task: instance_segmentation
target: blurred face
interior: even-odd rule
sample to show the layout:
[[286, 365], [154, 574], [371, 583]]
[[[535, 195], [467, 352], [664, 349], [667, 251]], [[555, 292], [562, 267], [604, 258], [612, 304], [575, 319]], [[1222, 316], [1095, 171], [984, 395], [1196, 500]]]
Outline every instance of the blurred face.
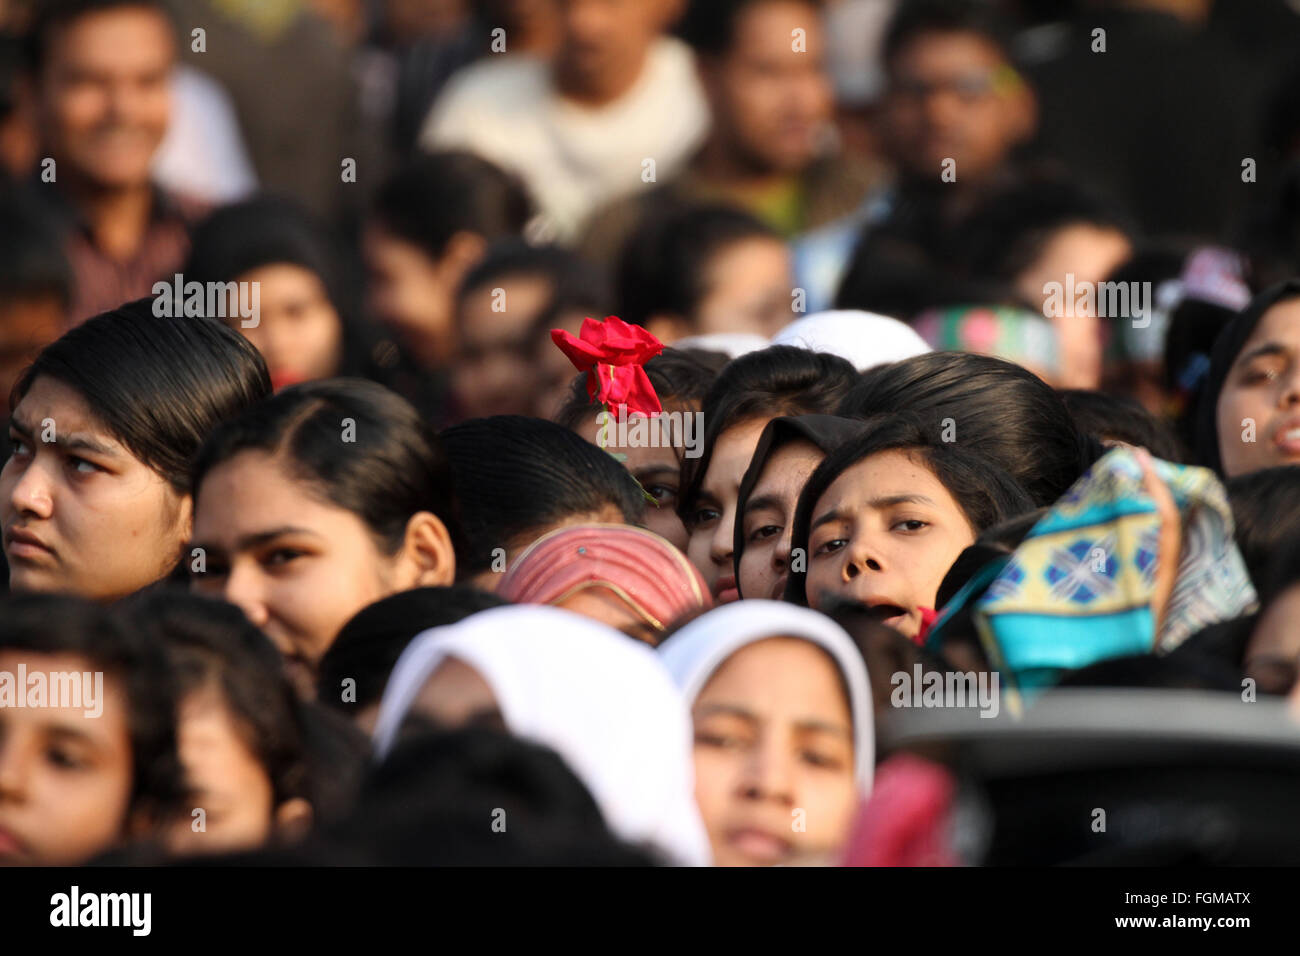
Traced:
[[593, 587], [577, 592], [556, 606], [599, 622], [653, 646], [658, 645], [660, 633], [613, 592], [605, 588]]
[[664, 17], [665, 0], [555, 0], [560, 15], [561, 37], [557, 65], [561, 86], [573, 95], [597, 99], [617, 96], [626, 90], [640, 73], [645, 54], [660, 30]]
[[439, 665], [424, 686], [412, 707], [412, 711], [429, 718], [444, 727], [486, 726], [504, 730], [504, 721], [493, 691], [476, 669], [456, 658], [449, 657]]
[[[539, 330], [534, 327], [532, 362], [538, 378], [536, 397], [531, 414], [536, 417], [551, 419], [565, 403], [569, 394], [571, 384], [576, 374], [575, 369], [567, 356], [556, 347], [550, 335], [550, 329]], [[585, 317], [581, 312], [567, 312], [556, 316], [551, 328], [560, 328], [578, 337]]]
[[[470, 291], [462, 300], [458, 324], [459, 354], [453, 366], [453, 385], [458, 401], [466, 417], [531, 413], [541, 381], [535, 356], [534, 324], [552, 296], [552, 285], [544, 276], [507, 277]], [[563, 354], [553, 348], [566, 363]]]
[[180, 854], [229, 852], [257, 848], [268, 841], [272, 831], [273, 787], [265, 769], [243, 741], [218, 691], [204, 690], [191, 694], [182, 702], [178, 720], [178, 745], [192, 807], [204, 810], [204, 830], [195, 833], [192, 814], [184, 816], [170, 828], [166, 841], [169, 852]]
[[706, 292], [698, 306], [694, 324], [695, 334], [730, 333], [752, 333], [769, 337], [793, 320], [792, 291], [794, 285], [789, 250], [782, 241], [758, 237], [734, 242], [715, 254], [707, 269]]
[[363, 253], [367, 267], [369, 306], [375, 318], [395, 333], [419, 363], [429, 368], [440, 366], [451, 358], [455, 344], [454, 315], [454, 293], [461, 274], [447, 263], [432, 259], [419, 247], [395, 236], [378, 226], [366, 228], [363, 240]]
[[240, 275], [239, 281], [259, 283], [260, 306], [258, 326], [245, 328], [240, 320], [234, 320], [231, 325], [259, 349], [268, 366], [273, 386], [277, 389], [301, 382], [330, 377], [337, 373], [342, 354], [342, 324], [321, 280], [310, 270], [291, 264], [271, 264]]
[[15, 409], [9, 425], [11, 452], [0, 473], [0, 514], [5, 552], [10, 568], [10, 587], [16, 591], [67, 591], [101, 601], [118, 599], [166, 576], [180, 559], [190, 531], [190, 498], [178, 495], [159, 474], [132, 455], [122, 443], [109, 434], [77, 392], [57, 380], [40, 375]]
[[54, 158], [100, 189], [119, 189], [148, 183], [151, 161], [167, 129], [171, 106], [169, 86], [175, 54], [170, 28], [165, 18], [149, 9], [128, 7], [80, 15], [52, 34], [38, 90], [43, 131]]
[[[133, 760], [128, 724], [128, 705], [123, 687], [117, 678], [104, 674], [101, 715], [91, 718], [84, 707], [0, 707], [0, 865], [77, 865], [118, 843], [126, 828], [133, 778]], [[20, 663], [25, 665], [29, 677], [37, 672], [94, 672], [98, 668], [90, 661], [76, 654], [38, 654], [26, 651], [0, 650], [0, 671], [16, 675]]]
[[740, 593], [746, 597], [781, 600], [787, 580], [791, 543], [791, 524], [800, 493], [807, 479], [825, 456], [812, 442], [796, 441], [783, 446], [770, 456], [751, 492], [740, 517], [745, 545], [738, 564]]
[[801, 639], [776, 637], [742, 647], [719, 667], [694, 702], [696, 797], [718, 866], [745, 866], [832, 862], [848, 836], [856, 801], [852, 718], [842, 682], [833, 661], [817, 647]]
[[688, 526], [687, 556], [703, 576], [718, 604], [738, 600], [733, 561], [736, 508], [740, 484], [767, 420], [760, 418], [740, 423], [725, 431], [718, 437]]
[[1285, 590], [1272, 600], [1260, 616], [1244, 655], [1243, 672], [1246, 677], [1254, 678], [1259, 693], [1288, 694], [1296, 684], [1297, 666], [1300, 662], [1300, 627], [1296, 623], [1300, 618], [1300, 587], [1293, 586]]
[[1000, 166], [1014, 146], [1031, 135], [1035, 121], [1033, 94], [1013, 72], [995, 47], [976, 35], [961, 33], [930, 33], [917, 36], [897, 53], [889, 67], [890, 86], [885, 109], [886, 137], [896, 160], [908, 176], [939, 182], [944, 159], [951, 158], [956, 162], [956, 182], [983, 180]]
[[1300, 463], [1300, 298], [1278, 303], [1265, 313], [1229, 370], [1217, 405], [1216, 416], [1220, 452], [1225, 474], [1230, 477], [1270, 467]]
[[[739, 17], [731, 50], [704, 73], [712, 104], [716, 132], [742, 160], [756, 171], [787, 173], [801, 171], [817, 154], [820, 136], [831, 118], [832, 96], [824, 66], [821, 15], [812, 5], [796, 0], [773, 0], [748, 7]], [[805, 30], [805, 50], [795, 51], [793, 30]]]
[[[1072, 274], [1075, 288], [1084, 282], [1101, 283], [1132, 254], [1131, 244], [1123, 233], [1086, 224], [1078, 224], [1058, 230], [1048, 241], [1035, 261], [1015, 279], [1016, 289], [1023, 299], [1041, 313], [1046, 299], [1043, 291], [1047, 283], [1056, 282], [1066, 287], [1068, 274]], [[1103, 352], [1100, 321], [1096, 315], [1085, 315], [1076, 310], [1074, 301], [1070, 301], [1062, 314], [1049, 316], [1055, 326], [1061, 350], [1061, 368], [1054, 384], [1062, 388], [1097, 389], [1101, 383]]]
[[962, 550], [974, 542], [974, 531], [958, 503], [919, 458], [905, 451], [887, 451], [871, 456], [844, 471], [814, 505], [808, 551], [807, 595], [810, 607], [820, 607], [825, 595], [839, 595], [865, 604], [876, 612], [877, 619], [911, 638], [918, 633], [921, 622], [919, 608], [933, 608], [939, 584]]
[[43, 348], [57, 339], [63, 330], [66, 319], [65, 309], [57, 295], [33, 295], [21, 297], [10, 297], [6, 302], [0, 302], [0, 401], [7, 407], [9, 395], [24, 369], [33, 362]]
[[404, 548], [396, 555], [383, 553], [368, 526], [356, 514], [322, 500], [316, 491], [287, 472], [280, 461], [262, 452], [243, 451], [211, 470], [202, 482], [192, 546], [203, 550], [205, 570], [195, 570], [191, 560], [193, 590], [234, 603], [275, 643], [284, 656], [296, 688], [306, 696], [313, 696], [315, 667], [343, 624], [359, 610], [381, 598], [416, 585], [419, 575]]
[[[626, 456], [622, 463], [647, 493], [656, 500], [654, 504], [647, 503], [643, 523], [646, 528], [660, 535], [685, 553], [688, 540], [686, 530], [676, 510], [680, 486], [680, 461], [677, 450], [662, 440], [660, 447], [619, 447], [618, 453]], [[596, 423], [596, 416], [592, 415], [579, 429], [579, 434], [592, 443], [599, 445], [600, 426]], [[615, 426], [610, 425], [612, 435]]]

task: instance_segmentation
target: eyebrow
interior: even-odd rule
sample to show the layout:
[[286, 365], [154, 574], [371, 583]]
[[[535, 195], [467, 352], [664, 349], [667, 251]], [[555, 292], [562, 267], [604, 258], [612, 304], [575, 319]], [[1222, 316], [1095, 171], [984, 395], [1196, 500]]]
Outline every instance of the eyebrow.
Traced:
[[66, 724], [51, 724], [45, 730], [50, 736], [58, 738], [69, 738], [75, 741], [80, 742], [92, 747], [99, 747], [99, 742], [95, 737], [72, 725]]
[[[54, 442], [44, 442], [46, 444], [55, 444], [69, 451], [86, 451], [106, 457], [115, 457], [121, 453], [118, 446], [96, 440], [84, 433], [67, 433], [61, 436], [58, 434], [56, 425]], [[9, 427], [26, 437], [30, 438], [37, 431], [36, 427], [21, 422], [16, 415], [10, 415]]]
[[[288, 535], [301, 534], [319, 537], [318, 533], [308, 528], [293, 526], [283, 526], [244, 536], [236, 540], [234, 551], [241, 551], [262, 546], [277, 538]], [[218, 546], [198, 541], [190, 541], [191, 546], [211, 551], [219, 551], [223, 550]]]
[[[718, 703], [706, 705], [701, 709], [700, 717], [706, 717], [721, 714], [732, 716], [754, 723], [761, 723], [761, 719], [749, 709], [736, 704]], [[851, 738], [853, 733], [847, 728], [821, 719], [808, 719], [794, 722], [796, 730], [820, 732]]]
[[[935, 506], [934, 500], [924, 495], [914, 494], [899, 494], [877, 497], [869, 499], [864, 503], [866, 507], [876, 509], [883, 509], [901, 504], [919, 504]], [[839, 520], [846, 520], [851, 516], [845, 509], [834, 509], [811, 522], [809, 533], [824, 524]]]
[[752, 511], [756, 511], [765, 508], [779, 508], [784, 504], [780, 495], [773, 493], [751, 498], [747, 500], [744, 510], [744, 514], [747, 515]]
[[636, 473], [638, 480], [648, 480], [667, 476], [680, 475], [680, 469], [675, 467], [664, 465], [657, 465], [642, 469], [638, 469]]
[[1274, 342], [1267, 342], [1239, 356], [1235, 365], [1242, 365], [1261, 357], [1289, 357], [1290, 349], [1280, 343]]

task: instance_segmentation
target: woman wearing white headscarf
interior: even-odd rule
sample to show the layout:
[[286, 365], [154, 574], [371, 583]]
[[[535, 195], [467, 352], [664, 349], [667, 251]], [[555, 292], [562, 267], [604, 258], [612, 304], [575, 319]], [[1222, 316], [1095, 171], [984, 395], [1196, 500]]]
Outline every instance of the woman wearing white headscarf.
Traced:
[[711, 610], [678, 630], [659, 648], [659, 654], [691, 706], [694, 726], [696, 796], [718, 865], [762, 865], [828, 862], [835, 858], [848, 838], [855, 808], [871, 791], [874, 763], [874, 730], [868, 672], [858, 648], [842, 628], [818, 612], [786, 603], [755, 599], [736, 602]]
[[790, 345], [837, 355], [849, 361], [861, 372], [882, 364], [898, 361], [931, 351], [930, 347], [922, 337], [908, 325], [896, 319], [859, 310], [836, 310], [813, 313], [795, 320], [779, 331], [772, 339], [772, 345]]
[[708, 865], [708, 841], [693, 800], [689, 720], [684, 703], [653, 650], [608, 627], [559, 608], [520, 605], [489, 609], [452, 625], [423, 631], [410, 643], [397, 662], [382, 699], [374, 733], [376, 753], [381, 758], [390, 753], [404, 719], [415, 709], [450, 723], [462, 723], [494, 712], [512, 734], [548, 746], [557, 752], [588, 787], [612, 831], [622, 839], [657, 850], [670, 862], [683, 865]]

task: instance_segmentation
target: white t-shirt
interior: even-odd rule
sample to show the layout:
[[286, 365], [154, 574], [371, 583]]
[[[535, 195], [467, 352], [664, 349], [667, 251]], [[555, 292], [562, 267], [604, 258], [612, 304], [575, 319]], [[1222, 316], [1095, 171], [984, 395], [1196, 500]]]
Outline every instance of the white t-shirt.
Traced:
[[600, 204], [665, 180], [700, 146], [708, 126], [708, 111], [689, 47], [674, 38], [661, 38], [650, 50], [641, 76], [621, 98], [600, 108], [587, 108], [563, 99], [555, 89], [547, 62], [526, 56], [491, 57], [465, 68], [453, 78], [426, 120], [419, 138], [424, 149], [461, 148], [470, 150], [521, 176], [561, 242], [575, 240], [588, 215]]

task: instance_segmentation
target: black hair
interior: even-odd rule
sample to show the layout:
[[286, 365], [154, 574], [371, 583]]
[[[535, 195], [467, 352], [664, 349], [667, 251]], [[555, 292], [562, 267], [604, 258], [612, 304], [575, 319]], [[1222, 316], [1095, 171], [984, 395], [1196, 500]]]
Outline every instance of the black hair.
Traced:
[[328, 379], [289, 387], [216, 430], [194, 461], [193, 480], [196, 510], [204, 477], [218, 465], [248, 449], [283, 458], [291, 475], [318, 490], [325, 500], [362, 518], [386, 553], [395, 553], [402, 545], [409, 519], [422, 510], [436, 515], [448, 529], [454, 548], [460, 545], [449, 471], [438, 440], [406, 399], [375, 383], [359, 379]]
[[329, 834], [329, 842], [344, 847], [358, 847], [377, 865], [649, 865], [657, 861], [645, 852], [620, 842], [609, 830], [592, 795], [562, 759], [549, 748], [482, 728], [423, 733], [401, 739], [386, 759], [375, 767], [364, 783], [355, 812]]
[[[551, 298], [568, 304], [566, 309], [577, 309], [595, 312], [604, 310], [612, 299], [604, 276], [596, 267], [569, 249], [553, 245], [533, 245], [521, 239], [508, 238], [492, 243], [484, 256], [466, 275], [457, 292], [458, 299], [463, 300], [468, 293], [508, 277], [538, 277], [547, 280], [551, 287]], [[547, 311], [555, 309], [553, 303]]]
[[[836, 479], [848, 469], [867, 458], [883, 452], [897, 450], [916, 455], [953, 497], [976, 534], [1009, 518], [1032, 510], [1033, 502], [1023, 488], [1006, 472], [970, 446], [941, 440], [940, 432], [922, 417], [904, 413], [875, 420], [861, 437], [848, 441], [830, 453], [808, 479], [800, 496], [792, 527], [792, 548], [802, 548], [807, 555], [811, 521], [817, 502]], [[806, 570], [798, 572], [792, 562], [784, 599], [803, 605], [807, 605]]]
[[965, 33], [977, 35], [996, 48], [1009, 63], [1014, 63], [1014, 50], [1010, 28], [991, 3], [974, 0], [908, 0], [899, 4], [884, 31], [881, 49], [881, 61], [887, 69], [903, 49], [917, 38], [929, 34]]
[[[475, 613], [508, 603], [493, 594], [466, 586], [415, 588], [386, 597], [362, 609], [345, 624], [319, 662], [317, 669], [317, 699], [324, 706], [348, 716], [380, 701], [393, 667], [411, 639], [426, 629], [455, 623]], [[343, 693], [345, 679], [353, 682], [347, 700]]]
[[1241, 553], [1252, 581], [1260, 592], [1268, 583], [1267, 572], [1272, 562], [1283, 555], [1289, 543], [1300, 539], [1300, 466], [1278, 466], [1237, 476], [1228, 480], [1226, 486], [1235, 526], [1235, 541]]
[[1063, 178], [1038, 176], [1026, 181], [1020, 181], [991, 193], [960, 223], [954, 240], [956, 257], [965, 276], [994, 279], [1009, 287], [1013, 285], [1015, 278], [1038, 259], [1052, 235], [1068, 226], [1085, 225], [1132, 234], [1135, 228], [1118, 206], [1091, 188]]
[[563, 518], [594, 513], [613, 505], [628, 524], [639, 524], [646, 506], [643, 492], [619, 461], [568, 429], [549, 421], [517, 415], [501, 415], [469, 420], [446, 429], [440, 434], [448, 456], [465, 544], [463, 552], [458, 550], [457, 577], [460, 581], [492, 568], [494, 550], [526, 544]]
[[725, 248], [738, 242], [755, 238], [782, 241], [779, 234], [747, 211], [726, 205], [688, 206], [673, 205], [665, 210], [647, 215], [636, 227], [622, 247], [616, 268], [617, 300], [620, 318], [632, 324], [644, 326], [654, 315], [665, 314], [679, 316], [692, 326], [699, 306], [708, 291], [709, 269], [717, 254]]
[[[649, 359], [643, 367], [662, 405], [666, 408], [671, 404], [682, 405], [694, 409], [699, 408], [710, 386], [727, 360], [723, 354], [667, 347], [660, 354]], [[552, 417], [553, 421], [574, 431], [582, 425], [587, 417], [598, 412], [603, 407], [590, 398], [587, 389], [588, 373], [584, 372], [575, 376], [564, 404]]]
[[13, 594], [0, 598], [0, 650], [49, 655], [67, 654], [84, 657], [96, 670], [122, 682], [128, 707], [127, 722], [132, 760], [131, 811], [141, 810], [159, 822], [180, 810], [185, 795], [183, 773], [177, 749], [175, 722], [177, 696], [174, 682], [160, 644], [146, 628], [139, 627], [124, 611], [69, 595], [35, 594]]
[[[718, 57], [730, 52], [735, 41], [738, 22], [745, 13], [755, 7], [774, 0], [691, 0], [685, 13], [677, 28], [678, 35], [700, 55]], [[793, 0], [820, 13], [823, 0]]]
[[17, 381], [9, 399], [14, 408], [40, 376], [48, 376], [76, 390], [99, 421], [137, 458], [164, 478], [178, 494], [189, 493], [192, 461], [204, 441], [216, 427], [251, 407], [272, 392], [266, 366], [258, 351], [242, 336], [216, 320], [204, 318], [173, 318], [155, 315], [152, 299], [144, 298], [99, 315], [70, 330], [44, 349]]
[[449, 241], [459, 232], [472, 233], [490, 241], [521, 233], [533, 213], [532, 202], [521, 180], [487, 160], [466, 151], [453, 150], [419, 155], [407, 162], [378, 187], [372, 206], [374, 218], [387, 232], [420, 248], [429, 258], [441, 258]]
[[234, 605], [174, 590], [163, 590], [133, 598], [122, 604], [150, 627], [166, 651], [180, 703], [193, 694], [211, 690], [217, 691], [245, 747], [260, 762], [271, 782], [275, 805], [294, 797], [309, 797], [303, 751], [303, 735], [295, 695], [284, 671], [282, 656], [273, 644]]
[[0, 300], [7, 302], [34, 296], [54, 296], [65, 309], [72, 301], [73, 277], [59, 231], [48, 222], [48, 214], [21, 194], [12, 194], [0, 202]]
[[1288, 279], [1254, 296], [1248, 307], [1226, 324], [1216, 339], [1211, 353], [1209, 369], [1198, 393], [1195, 429], [1195, 454], [1200, 464], [1209, 467], [1222, 476], [1223, 468], [1217, 424], [1217, 407], [1228, 375], [1238, 356], [1263, 316], [1276, 305], [1300, 296], [1300, 279]]
[[1100, 443], [1079, 431], [1064, 403], [1045, 382], [1021, 366], [992, 357], [960, 352], [933, 352], [867, 370], [839, 408], [838, 414], [859, 417], [909, 410], [954, 427], [956, 441], [983, 454], [1027, 491], [1037, 505], [1053, 504], [1104, 450]]
[[359, 375], [370, 372], [371, 355], [379, 339], [376, 331], [360, 323], [360, 278], [350, 269], [351, 261], [328, 226], [296, 202], [287, 198], [263, 195], [221, 207], [199, 223], [191, 235], [191, 248], [184, 270], [185, 282], [230, 283], [249, 271], [268, 265], [291, 264], [305, 269], [317, 277], [339, 319], [342, 336], [338, 374]]
[[851, 362], [839, 356], [788, 345], [775, 345], [739, 356], [724, 367], [706, 393], [702, 407], [705, 429], [702, 454], [697, 458], [683, 460], [678, 512], [688, 530], [692, 529], [695, 505], [710, 463], [712, 451], [722, 433], [734, 426], [752, 418], [833, 413], [845, 401], [860, 377]]
[[746, 548], [745, 521], [746, 507], [754, 489], [771, 459], [784, 447], [799, 442], [810, 443], [824, 455], [860, 434], [865, 427], [862, 421], [821, 414], [795, 416], [782, 416], [769, 421], [760, 436], [749, 464], [741, 480], [737, 494], [733, 532], [733, 562], [737, 591], [741, 591], [740, 564]]
[[1146, 449], [1156, 458], [1177, 463], [1186, 461], [1186, 454], [1173, 431], [1138, 402], [1132, 398], [1083, 389], [1065, 389], [1057, 392], [1080, 431], [1100, 441], [1119, 441]]
[[174, 19], [171, 8], [164, 0], [44, 0], [37, 4], [34, 18], [27, 32], [27, 60], [33, 72], [39, 74], [44, 67], [54, 33], [85, 16], [103, 12], [134, 8], [147, 10], [156, 13], [165, 20], [169, 28], [174, 28]]
[[1207, 656], [1185, 655], [1176, 657], [1172, 655], [1158, 656], [1148, 654], [1106, 659], [1066, 673], [1054, 685], [1067, 688], [1096, 687], [1152, 688], [1240, 692], [1241, 683], [1237, 673], [1223, 662]]

